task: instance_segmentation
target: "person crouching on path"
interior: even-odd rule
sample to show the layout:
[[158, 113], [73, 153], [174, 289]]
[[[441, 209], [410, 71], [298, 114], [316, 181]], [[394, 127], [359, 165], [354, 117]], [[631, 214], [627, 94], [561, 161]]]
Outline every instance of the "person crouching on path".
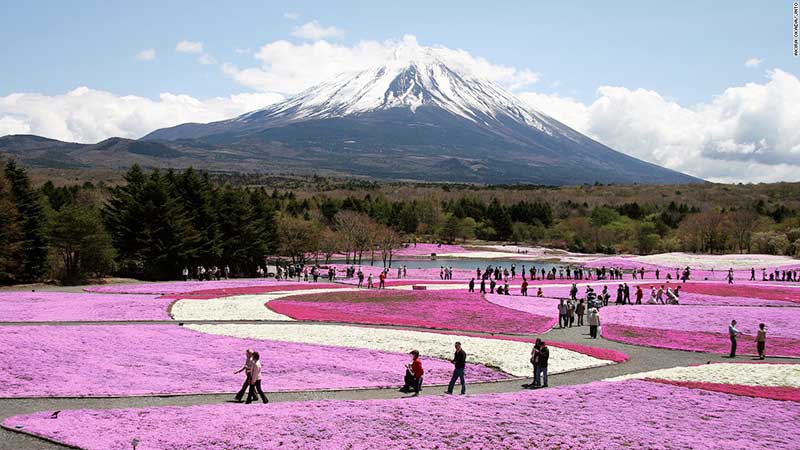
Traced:
[[467, 355], [461, 346], [461, 343], [457, 341], [455, 344], [455, 352], [453, 361], [454, 369], [446, 394], [452, 394], [457, 379], [460, 380], [461, 386], [461, 395], [465, 395], [466, 391], [465, 378], [464, 373]]
[[250, 384], [250, 380], [252, 368], [254, 363], [252, 357], [253, 350], [249, 349], [246, 349], [246, 359], [244, 365], [238, 370], [233, 373], [236, 374], [240, 373], [244, 370], [246, 377], [241, 388], [236, 395], [235, 400], [240, 403], [246, 391]]
[[252, 353], [253, 367], [251, 372], [249, 392], [248, 393], [248, 397], [246, 403], [249, 404], [257, 398], [256, 391], [264, 404], [268, 403], [268, 399], [262, 389], [261, 384], [262, 379], [261, 374], [262, 366], [260, 362], [260, 353], [256, 351]]
[[414, 396], [418, 396], [422, 386], [424, 370], [417, 350], [412, 350], [410, 353], [413, 359], [409, 367], [412, 373], [413, 377], [413, 384]]
[[759, 328], [756, 339], [758, 356], [761, 360], [765, 359], [765, 347], [767, 330], [764, 323], [760, 323]]

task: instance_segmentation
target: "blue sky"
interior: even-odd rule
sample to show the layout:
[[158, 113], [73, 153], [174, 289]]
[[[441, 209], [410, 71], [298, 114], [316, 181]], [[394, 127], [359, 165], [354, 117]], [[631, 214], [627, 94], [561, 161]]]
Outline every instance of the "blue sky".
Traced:
[[465, 50], [467, 66], [481, 67], [479, 75], [505, 86], [531, 106], [620, 151], [651, 162], [719, 182], [800, 180], [800, 59], [792, 56], [792, 2], [787, 0], [758, 1], [583, 1], [561, 2], [508, 1], [491, 3], [485, 1], [313, 1], [297, 2], [251, 1], [220, 2], [175, 0], [147, 1], [1, 1], [0, 38], [7, 44], [0, 49], [0, 134], [37, 134], [67, 141], [94, 142], [113, 136], [137, 138], [155, 129], [189, 121], [206, 122], [232, 117], [279, 101], [340, 71], [353, 70], [379, 60], [400, 41]]
[[[761, 74], [742, 65], [750, 57], [763, 59], [766, 65], [798, 74], [798, 60], [790, 55], [791, 2], [783, 1], [694, 1], [676, 2], [651, 1], [501, 2], [496, 8], [486, 8], [487, 2], [416, 2], [293, 2], [237, 1], [235, 8], [214, 2], [163, 1], [44, 1], [6, 2], [0, 22], [0, 39], [9, 44], [1, 52], [6, 70], [0, 71], [0, 93], [29, 92], [56, 94], [84, 85], [117, 93], [155, 96], [162, 92], [184, 93], [197, 97], [224, 95], [243, 91], [215, 66], [198, 67], [193, 57], [173, 51], [179, 40], [200, 41], [216, 60], [246, 65], [253, 58], [236, 53], [235, 49], [254, 49], [278, 39], [301, 40], [290, 36], [291, 28], [311, 19], [346, 30], [341, 44], [351, 44], [361, 40], [384, 40], [414, 34], [421, 44], [461, 48], [496, 63], [534, 70], [542, 76], [541, 92], [562, 92], [584, 101], [592, 100], [599, 85], [614, 85], [651, 89], [682, 103], [697, 103], [731, 86], [759, 79]], [[134, 57], [143, 48], [156, 49], [156, 60], [146, 65]], [[284, 18], [286, 12], [299, 13], [297, 21]]]

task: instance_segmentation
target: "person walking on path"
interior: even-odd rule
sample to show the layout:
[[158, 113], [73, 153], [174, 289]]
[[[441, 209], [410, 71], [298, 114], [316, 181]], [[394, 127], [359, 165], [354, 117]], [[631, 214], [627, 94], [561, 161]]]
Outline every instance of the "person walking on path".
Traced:
[[[548, 371], [549, 349], [544, 341], [541, 341], [541, 346], [539, 350], [539, 370], [541, 374], [541, 383], [540, 387], [544, 388], [548, 387]], [[535, 378], [539, 378], [538, 376]]]
[[595, 307], [591, 307], [588, 312], [588, 322], [590, 330], [590, 335], [592, 339], [596, 339], [598, 336], [598, 329], [600, 325], [600, 320], [599, 311]]
[[540, 357], [541, 339], [537, 338], [531, 352], [531, 358], [530, 360], [533, 366], [533, 381], [531, 384], [522, 386], [528, 388], [536, 388], [540, 386]]
[[522, 296], [526, 296], [529, 294], [527, 293], [528, 287], [528, 283], [527, 279], [523, 276], [523, 280], [521, 286], [521, 292]]
[[622, 304], [631, 304], [630, 297], [630, 288], [628, 284], [624, 282], [623, 287], [623, 293], [624, 295]]
[[386, 272], [384, 271], [383, 270], [379, 276], [379, 289], [383, 289], [385, 288]]
[[576, 301], [571, 299], [567, 301], [568, 312], [567, 310], [568, 326], [572, 327], [574, 322], [574, 318], [576, 307]]
[[475, 279], [473, 278], [471, 278], [468, 285], [468, 292], [473, 293], [474, 293], [475, 283]]
[[253, 367], [251, 372], [249, 392], [248, 393], [248, 397], [246, 403], [249, 404], [257, 398], [256, 392], [264, 404], [268, 403], [268, 399], [262, 389], [261, 384], [262, 379], [261, 374], [262, 366], [260, 362], [260, 355], [257, 351], [252, 353]]
[[578, 289], [575, 283], [573, 283], [570, 289], [570, 298], [574, 300], [577, 298]]
[[765, 349], [767, 329], [764, 323], [760, 323], [759, 328], [756, 339], [758, 356], [761, 360], [765, 360]]
[[584, 317], [586, 310], [585, 304], [583, 299], [580, 299], [577, 305], [575, 310], [577, 317], [577, 326], [583, 326], [584, 324]]
[[735, 358], [736, 354], [737, 346], [737, 341], [738, 335], [742, 333], [736, 328], [737, 322], [736, 320], [732, 320], [729, 326], [729, 333], [731, 344], [729, 358]]
[[446, 394], [452, 394], [457, 379], [460, 380], [461, 388], [461, 395], [466, 394], [465, 378], [464, 373], [467, 355], [461, 346], [461, 342], [456, 341], [455, 344], [455, 350], [454, 358], [452, 362], [454, 365], [454, 369]]
[[241, 388], [236, 395], [235, 400], [240, 403], [246, 391], [250, 384], [251, 373], [254, 363], [252, 357], [253, 350], [249, 349], [246, 349], [246, 359], [244, 365], [238, 370], [233, 373], [236, 374], [243, 372], [245, 372], [246, 377]]
[[482, 294], [486, 294], [486, 282], [485, 278], [483, 278], [481, 279], [480, 288], [480, 293]]
[[638, 305], [642, 304], [643, 292], [641, 288], [641, 286], [637, 285], [636, 288], [635, 299], [636, 297], [636, 304]]
[[568, 322], [567, 321], [568, 307], [565, 303], [564, 299], [562, 298], [558, 306], [559, 320], [559, 328], [563, 328], [567, 326]]

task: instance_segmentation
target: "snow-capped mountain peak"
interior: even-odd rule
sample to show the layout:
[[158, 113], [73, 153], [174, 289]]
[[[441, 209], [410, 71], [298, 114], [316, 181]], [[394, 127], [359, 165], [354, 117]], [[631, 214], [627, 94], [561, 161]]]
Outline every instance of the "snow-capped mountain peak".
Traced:
[[358, 72], [344, 72], [285, 101], [234, 119], [239, 122], [261, 121], [267, 118], [285, 123], [301, 120], [335, 118], [394, 108], [407, 108], [414, 111], [423, 106], [437, 107], [482, 126], [502, 118], [509, 118], [516, 122], [550, 133], [549, 118], [533, 110], [499, 85], [468, 73], [468, 70], [454, 70], [437, 48], [419, 46], [414, 42], [405, 42], [398, 46], [383, 64]]

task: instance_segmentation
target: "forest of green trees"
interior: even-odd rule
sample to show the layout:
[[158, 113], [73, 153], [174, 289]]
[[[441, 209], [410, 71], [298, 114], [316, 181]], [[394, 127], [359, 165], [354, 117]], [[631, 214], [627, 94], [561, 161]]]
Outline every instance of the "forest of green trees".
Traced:
[[145, 171], [135, 166], [126, 173], [122, 182], [114, 186], [89, 183], [55, 186], [50, 180], [34, 187], [26, 170], [7, 160], [0, 176], [0, 284], [56, 280], [62, 283], [80, 283], [90, 278], [115, 275], [145, 279], [177, 279], [183, 267], [227, 265], [235, 275], [250, 276], [269, 257], [284, 257], [288, 261], [303, 262], [308, 258], [325, 261], [335, 254], [344, 254], [348, 260], [388, 263], [402, 242], [430, 240], [449, 242], [493, 241], [535, 244], [591, 253], [647, 253], [674, 251], [721, 253], [736, 252], [800, 255], [800, 219], [793, 203], [746, 187], [736, 188], [753, 195], [726, 192], [686, 195], [672, 187], [633, 188], [624, 195], [615, 187], [567, 188], [518, 187], [459, 189], [446, 185], [405, 186], [392, 192], [369, 183], [349, 183], [317, 189], [280, 189], [235, 182], [235, 176], [224, 182], [196, 170]]

